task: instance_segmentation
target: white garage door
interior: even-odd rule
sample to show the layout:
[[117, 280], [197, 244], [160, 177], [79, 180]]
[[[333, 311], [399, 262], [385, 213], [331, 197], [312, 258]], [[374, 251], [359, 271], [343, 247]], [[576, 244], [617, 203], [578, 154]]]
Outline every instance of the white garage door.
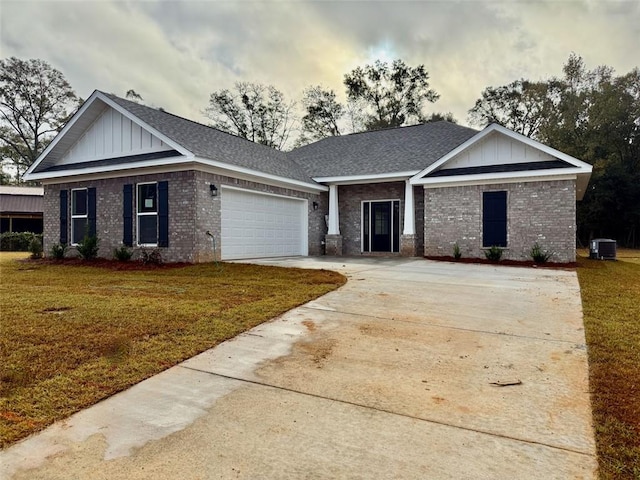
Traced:
[[306, 201], [289, 197], [261, 194], [249, 191], [223, 187], [221, 194], [221, 233], [222, 243], [221, 250], [222, 260], [283, 256], [307, 255], [307, 218]]

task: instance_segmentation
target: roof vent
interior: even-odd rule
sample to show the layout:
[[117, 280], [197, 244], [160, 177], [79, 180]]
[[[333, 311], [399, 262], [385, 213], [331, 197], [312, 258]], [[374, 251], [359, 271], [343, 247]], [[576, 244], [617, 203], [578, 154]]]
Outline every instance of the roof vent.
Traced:
[[611, 260], [616, 260], [616, 240], [610, 239], [594, 239], [590, 241], [590, 259]]

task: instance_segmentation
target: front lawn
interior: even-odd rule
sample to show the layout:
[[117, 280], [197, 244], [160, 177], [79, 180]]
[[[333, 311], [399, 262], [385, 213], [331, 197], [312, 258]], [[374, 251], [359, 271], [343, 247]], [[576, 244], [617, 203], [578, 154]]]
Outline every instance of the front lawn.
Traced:
[[288, 310], [341, 286], [347, 280], [338, 273], [321, 270], [304, 270], [240, 264], [207, 264], [146, 270], [118, 270], [105, 266], [62, 264], [24, 260], [28, 255], [2, 252], [0, 256], [0, 387], [0, 446], [4, 447], [63, 418]]
[[590, 385], [598, 459], [601, 479], [640, 479], [640, 251], [618, 250], [618, 261], [587, 260], [588, 252], [580, 252], [578, 274], [581, 290], [586, 338], [588, 347]]

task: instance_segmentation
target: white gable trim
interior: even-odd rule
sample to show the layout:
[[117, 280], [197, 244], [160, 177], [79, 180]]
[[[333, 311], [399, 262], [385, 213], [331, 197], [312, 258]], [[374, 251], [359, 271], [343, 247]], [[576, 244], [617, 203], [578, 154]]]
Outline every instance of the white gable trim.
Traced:
[[223, 175], [259, 183], [313, 193], [328, 191], [328, 187], [323, 185], [294, 180], [228, 164], [198, 157], [190, 158], [183, 156], [175, 156], [158, 159], [119, 163], [115, 165], [106, 165], [44, 172], [31, 174], [29, 179], [42, 180], [44, 184], [59, 183], [61, 178], [75, 181], [90, 179], [104, 179], [152, 173], [163, 173], [190, 170], [197, 170], [215, 174]]
[[415, 171], [406, 171], [408, 172], [403, 172], [379, 174], [345, 176], [321, 177], [314, 177], [313, 180], [319, 183], [339, 185], [358, 184], [369, 184], [376, 183], [393, 182], [406, 180], [419, 172]]
[[24, 175], [24, 180], [36, 180], [42, 178], [39, 174], [32, 174], [44, 160], [56, 147], [63, 138], [71, 131], [78, 121], [96, 101], [100, 101], [112, 108], [124, 116], [164, 142], [164, 143], [188, 158], [194, 157], [194, 154], [188, 150], [144, 122], [109, 98], [101, 92], [96, 90], [92, 94], [60, 132], [31, 166]]
[[[493, 132], [497, 132], [545, 153], [568, 163], [580, 171], [577, 173], [590, 174], [592, 170], [592, 166], [588, 164], [557, 150], [547, 146], [528, 137], [521, 135], [497, 124], [492, 124], [432, 164], [411, 178], [411, 183], [416, 185], [426, 183], [424, 177], [430, 173], [439, 169], [443, 165], [483, 139]], [[490, 178], [496, 178], [497, 174], [481, 174]], [[507, 175], [513, 176], [516, 175], [522, 175], [522, 172], [512, 172]], [[566, 169], [559, 169], [564, 173], [568, 173]], [[479, 179], [482, 176], [474, 176]]]

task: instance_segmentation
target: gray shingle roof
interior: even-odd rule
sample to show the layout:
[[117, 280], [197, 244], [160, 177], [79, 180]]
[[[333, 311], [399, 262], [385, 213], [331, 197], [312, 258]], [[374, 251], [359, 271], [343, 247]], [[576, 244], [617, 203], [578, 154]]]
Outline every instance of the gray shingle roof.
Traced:
[[309, 183], [314, 183], [308, 174], [285, 153], [221, 131], [216, 129], [166, 112], [123, 99], [114, 95], [100, 92], [146, 123], [196, 155], [204, 158], [254, 170], [277, 176]]
[[290, 157], [302, 166], [311, 177], [325, 177], [380, 174], [422, 170], [479, 132], [475, 130], [444, 121], [425, 124], [353, 134], [337, 137], [330, 137], [289, 152]]

